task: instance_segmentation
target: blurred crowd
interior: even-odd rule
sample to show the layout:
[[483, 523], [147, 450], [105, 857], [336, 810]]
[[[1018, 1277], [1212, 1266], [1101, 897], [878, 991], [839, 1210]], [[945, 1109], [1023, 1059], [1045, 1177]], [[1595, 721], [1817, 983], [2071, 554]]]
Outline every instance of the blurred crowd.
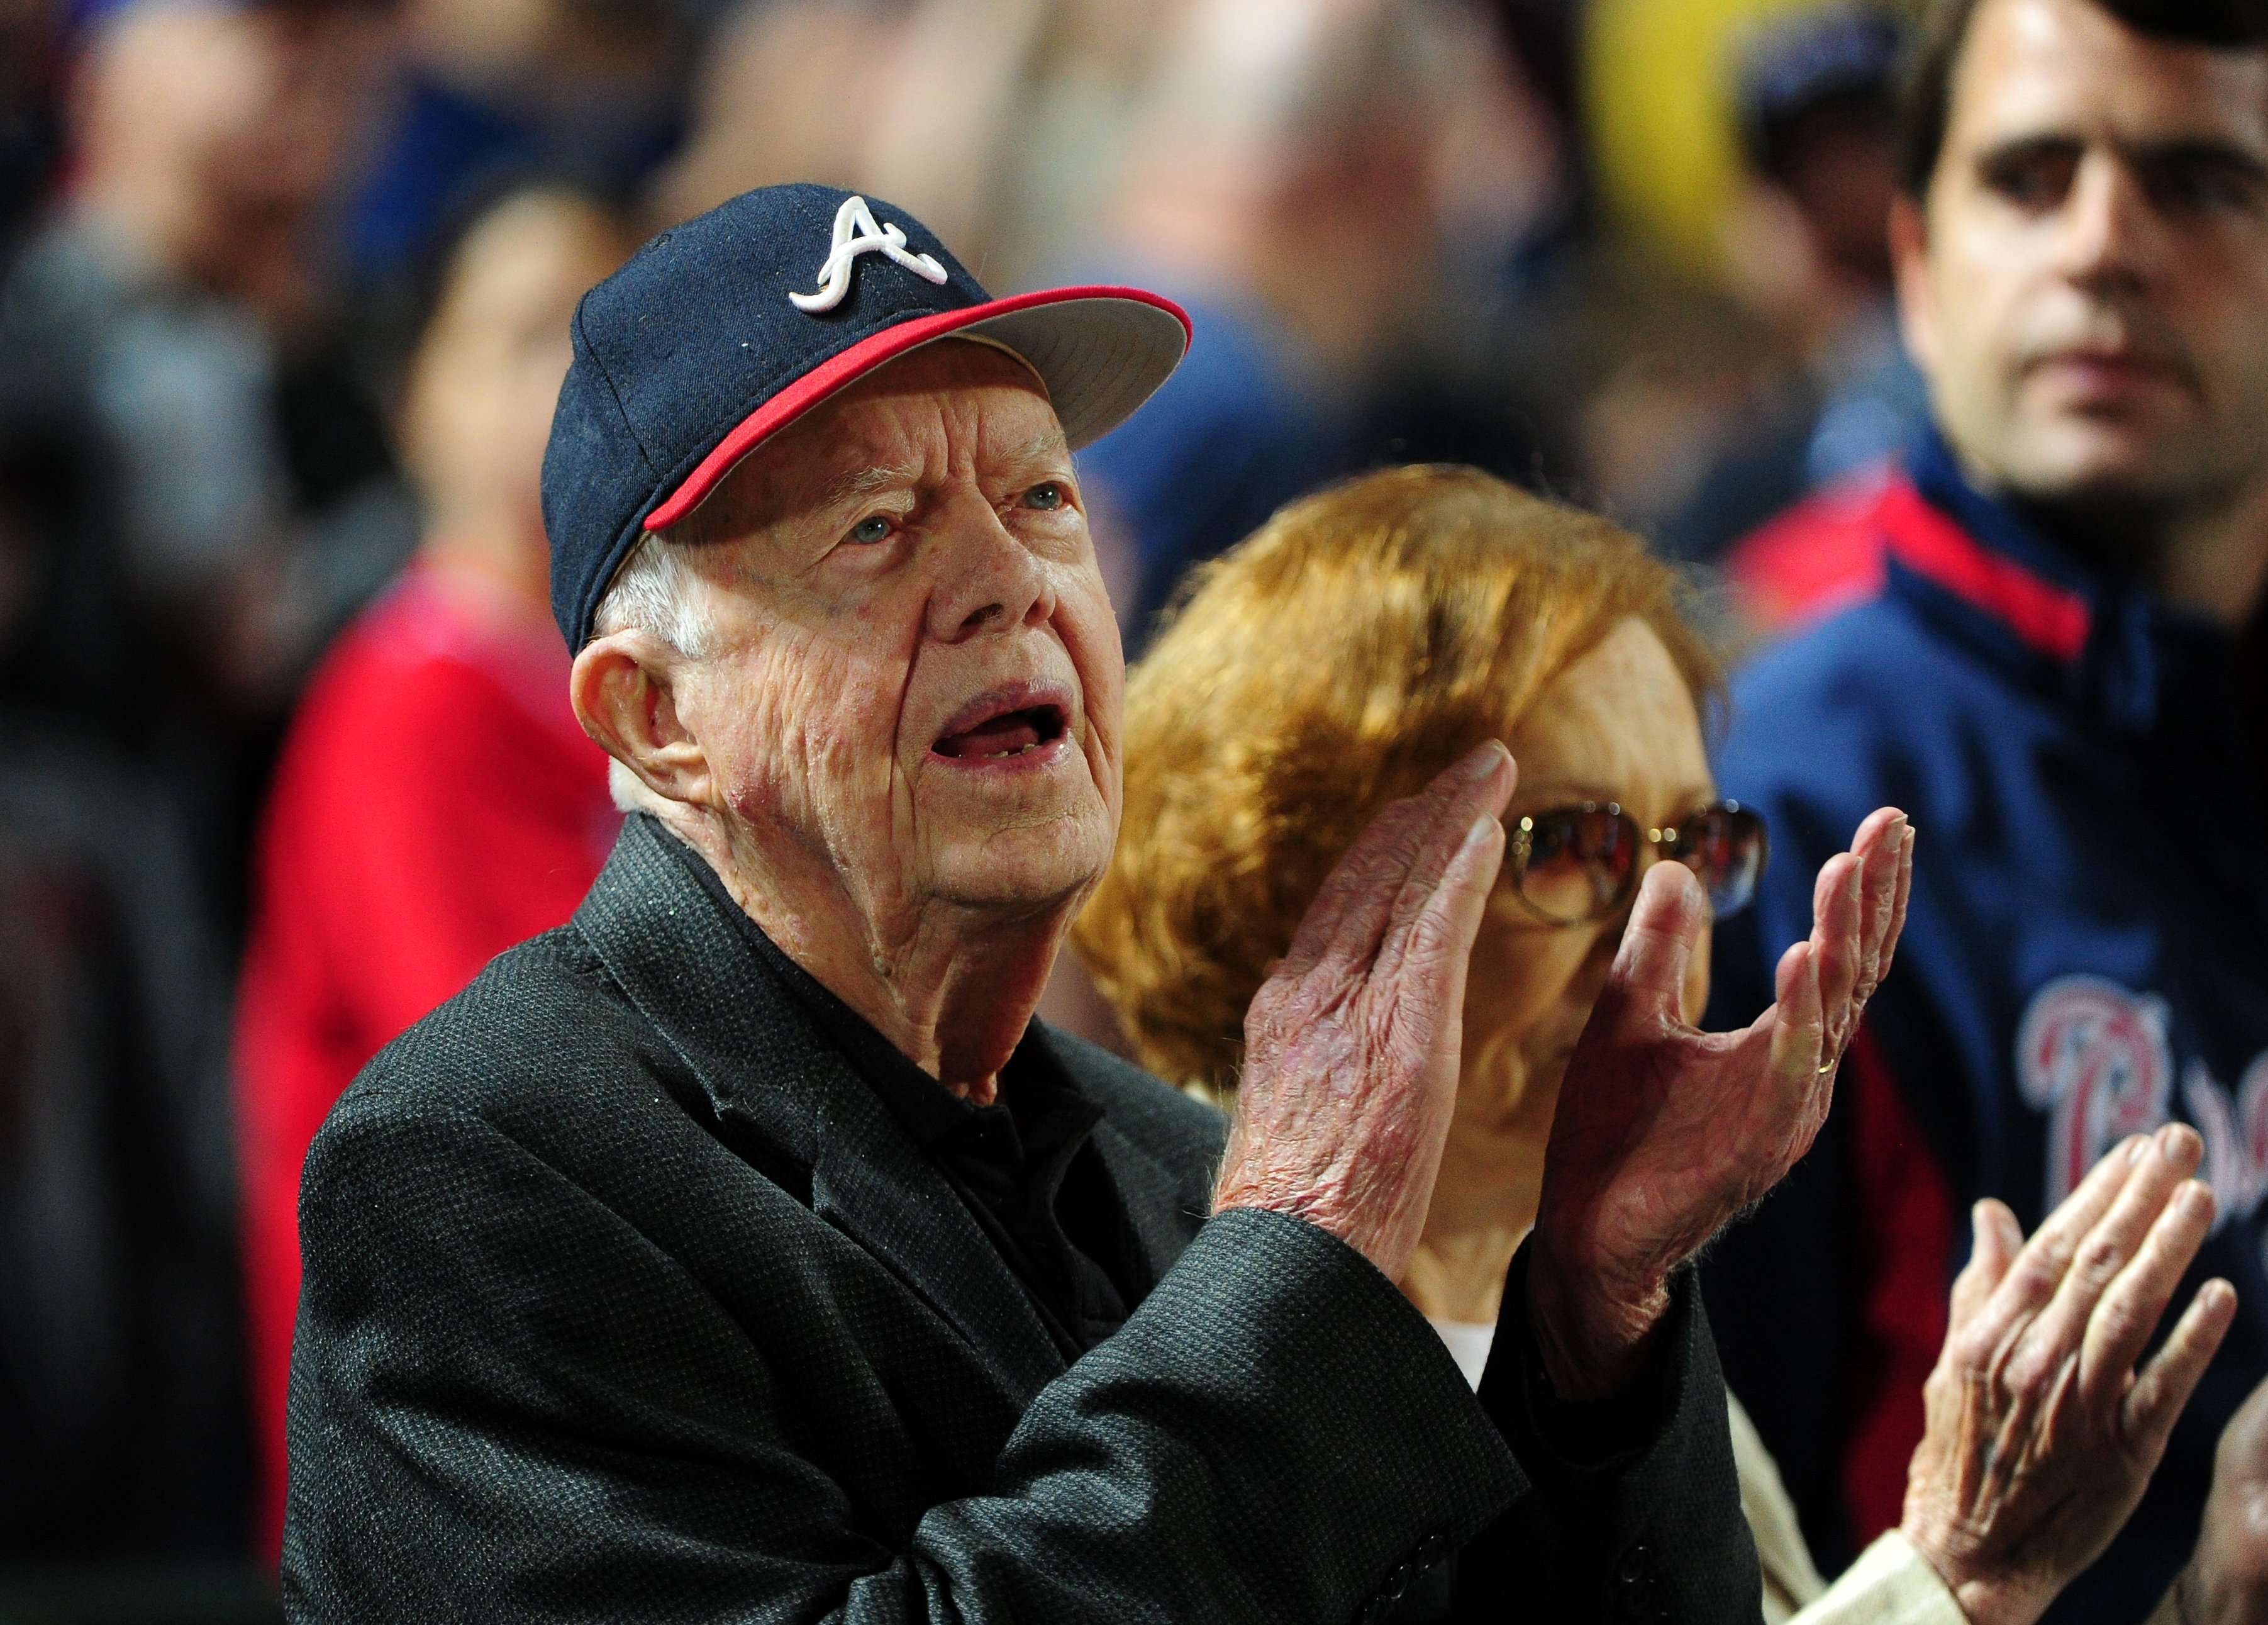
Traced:
[[[1064, 282], [1130, 282], [1173, 295], [1197, 322], [1190, 358], [1154, 402], [1080, 460], [1130, 654], [1186, 576], [1295, 496], [1383, 463], [1465, 462], [1612, 514], [1708, 587], [1715, 633], [1732, 652], [1873, 590], [1880, 557], [1816, 544], [1835, 513], [1871, 503], [1929, 407], [1896, 331], [1887, 221], [1899, 181], [1890, 89], [1904, 25], [1893, 9], [1746, 0], [0, 0], [0, 1562], [273, 1558], [298, 1162], [330, 1100], [370, 1055], [508, 943], [566, 918], [613, 839], [604, 759], [573, 723], [548, 602], [537, 474], [576, 298], [652, 233], [753, 186], [795, 179], [850, 186], [919, 214], [996, 293]], [[1067, 985], [1057, 1008], [1091, 1022], [1092, 993]]]

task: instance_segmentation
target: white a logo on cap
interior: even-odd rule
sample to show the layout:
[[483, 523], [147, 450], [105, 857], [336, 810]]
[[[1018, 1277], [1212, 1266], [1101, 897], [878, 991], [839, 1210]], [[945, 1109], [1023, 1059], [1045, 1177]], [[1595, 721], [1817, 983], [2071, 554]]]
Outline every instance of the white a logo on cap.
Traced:
[[862, 254], [876, 252], [933, 283], [944, 284], [949, 275], [934, 255], [909, 254], [905, 233], [896, 225], [880, 225], [865, 198], [853, 195], [843, 201], [834, 221], [832, 248], [818, 271], [818, 291], [810, 294], [790, 292], [788, 298], [797, 308], [807, 314], [820, 314], [835, 308], [850, 292], [855, 259]]

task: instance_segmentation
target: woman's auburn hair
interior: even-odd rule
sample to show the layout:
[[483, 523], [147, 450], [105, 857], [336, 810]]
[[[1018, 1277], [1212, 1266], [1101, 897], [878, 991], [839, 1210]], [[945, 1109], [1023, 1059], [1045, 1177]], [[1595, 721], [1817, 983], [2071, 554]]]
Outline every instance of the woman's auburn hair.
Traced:
[[1512, 735], [1544, 687], [1631, 617], [1656, 632], [1705, 714], [1720, 694], [1721, 667], [1682, 612], [1685, 584], [1630, 533], [1593, 513], [1531, 495], [1476, 469], [1435, 464], [1374, 471], [1288, 506], [1239, 546], [1196, 570], [1127, 688], [1123, 821], [1111, 866], [1074, 928], [1073, 942], [1146, 1067], [1175, 1082], [1232, 1090], [1241, 1063], [1244, 1013], [1335, 863], [1388, 801], [1413, 794], [1479, 742]]

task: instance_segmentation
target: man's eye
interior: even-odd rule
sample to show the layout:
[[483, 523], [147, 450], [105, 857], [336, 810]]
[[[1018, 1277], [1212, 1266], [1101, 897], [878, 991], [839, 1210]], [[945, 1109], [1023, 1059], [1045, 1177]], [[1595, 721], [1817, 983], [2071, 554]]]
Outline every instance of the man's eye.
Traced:
[[1046, 482], [1034, 487], [1026, 492], [1023, 499], [1025, 506], [1041, 510], [1054, 510], [1064, 506], [1065, 494], [1061, 485], [1054, 482]]
[[2077, 168], [2076, 155], [2058, 149], [2009, 154], [1985, 164], [1983, 176], [1987, 188], [2014, 206], [2029, 211], [2044, 211], [2058, 206], [2074, 181]]
[[895, 530], [895, 523], [887, 515], [872, 515], [859, 522], [849, 532], [849, 540], [857, 543], [869, 545], [879, 543], [887, 539]]
[[2229, 166], [2210, 161], [2169, 162], [2146, 178], [2151, 192], [2162, 207], [2188, 211], [2250, 211], [2257, 210], [2259, 186], [2252, 178]]

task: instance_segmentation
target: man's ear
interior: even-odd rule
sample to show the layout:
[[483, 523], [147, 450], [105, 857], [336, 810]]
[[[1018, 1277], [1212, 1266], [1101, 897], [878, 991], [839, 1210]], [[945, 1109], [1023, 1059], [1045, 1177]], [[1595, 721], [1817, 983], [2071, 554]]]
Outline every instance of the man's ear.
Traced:
[[594, 639], [575, 657], [570, 678], [571, 700], [585, 732], [655, 794], [667, 801], [703, 807], [712, 804], [713, 781], [703, 747], [683, 722], [677, 707], [675, 684], [686, 670], [685, 658], [649, 632], [630, 629]]
[[1902, 189], [1893, 200], [1888, 224], [1889, 244], [1902, 333], [1907, 352], [1926, 377], [1935, 379], [1938, 338], [1929, 269], [1926, 207], [1925, 201]]

